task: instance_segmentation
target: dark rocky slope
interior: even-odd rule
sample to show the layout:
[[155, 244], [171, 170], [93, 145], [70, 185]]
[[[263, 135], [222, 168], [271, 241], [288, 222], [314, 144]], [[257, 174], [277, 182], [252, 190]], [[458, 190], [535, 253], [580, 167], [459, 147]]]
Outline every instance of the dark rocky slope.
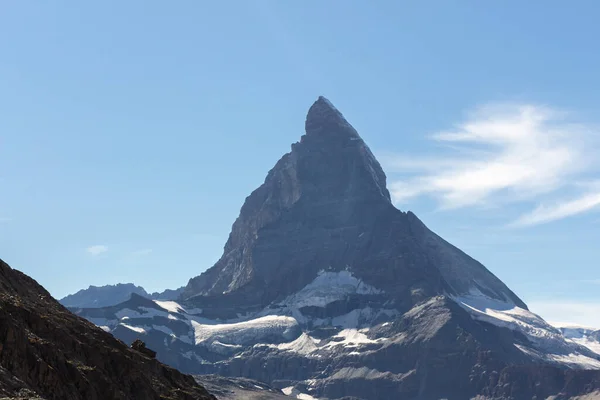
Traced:
[[192, 377], [181, 373], [135, 351], [89, 322], [74, 315], [52, 298], [49, 293], [28, 276], [11, 268], [0, 259], [0, 394], [6, 396], [32, 398], [34, 393], [46, 399], [74, 400], [182, 399], [215, 399], [207, 391], [196, 383]]

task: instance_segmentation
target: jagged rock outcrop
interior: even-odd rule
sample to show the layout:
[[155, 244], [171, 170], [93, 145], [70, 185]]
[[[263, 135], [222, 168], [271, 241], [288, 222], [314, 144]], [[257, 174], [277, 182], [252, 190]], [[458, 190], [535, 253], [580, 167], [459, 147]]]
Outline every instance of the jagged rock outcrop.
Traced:
[[143, 354], [152, 359], [156, 358], [156, 352], [148, 348], [147, 348], [145, 343], [139, 339], [137, 339], [131, 344], [131, 348]]
[[11, 268], [0, 259], [0, 395], [16, 398], [22, 397], [31, 398], [38, 396], [48, 400], [87, 400], [178, 399], [215, 400], [213, 396], [195, 382], [193, 378], [147, 357], [135, 351], [91, 323], [74, 315], [52, 298], [50, 294], [28, 276]]
[[290, 394], [328, 399], [367, 399], [462, 400], [470, 398], [516, 400], [593, 393], [596, 388], [600, 356], [586, 347], [566, 339], [561, 332], [527, 309], [525, 303], [481, 264], [433, 233], [413, 213], [400, 211], [392, 205], [383, 170], [361, 137], [332, 104], [321, 96], [308, 111], [304, 135], [268, 174], [264, 183], [247, 198], [233, 227], [219, 262], [199, 276], [190, 280], [178, 302], [162, 302], [134, 297], [119, 305], [96, 310], [84, 309], [73, 310], [127, 341], [139, 338], [158, 352], [156, 357], [191, 373], [207, 373], [255, 379]]

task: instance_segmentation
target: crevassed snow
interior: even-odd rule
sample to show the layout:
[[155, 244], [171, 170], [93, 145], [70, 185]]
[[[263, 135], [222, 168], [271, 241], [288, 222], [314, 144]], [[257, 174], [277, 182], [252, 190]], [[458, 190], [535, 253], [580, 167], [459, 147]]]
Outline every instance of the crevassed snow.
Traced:
[[287, 316], [282, 316], [270, 315], [242, 322], [227, 324], [201, 324], [193, 319], [192, 324], [195, 335], [195, 344], [199, 344], [205, 342], [209, 343], [217, 340], [222, 343], [231, 344], [244, 344], [257, 343], [274, 337], [278, 337], [285, 340], [292, 340], [295, 336], [294, 332], [298, 327], [298, 323], [294, 318]]
[[469, 312], [474, 319], [520, 332], [528, 338], [534, 348], [517, 345], [520, 350], [530, 355], [567, 365], [571, 367], [600, 368], [600, 360], [596, 367], [595, 354], [588, 349], [566, 339], [559, 330], [549, 324], [539, 316], [525, 309], [518, 307], [513, 303], [489, 298], [476, 289], [472, 289], [470, 294], [453, 298], [458, 304]]
[[382, 291], [354, 277], [350, 271], [327, 272], [322, 269], [316, 278], [298, 292], [286, 298], [282, 304], [299, 308], [309, 306], [314, 306], [323, 307], [332, 302], [343, 299], [350, 294], [377, 294], [382, 293]]
[[181, 305], [174, 301], [165, 301], [153, 300], [158, 306], [170, 312], [175, 313], [186, 313], [186, 311]]

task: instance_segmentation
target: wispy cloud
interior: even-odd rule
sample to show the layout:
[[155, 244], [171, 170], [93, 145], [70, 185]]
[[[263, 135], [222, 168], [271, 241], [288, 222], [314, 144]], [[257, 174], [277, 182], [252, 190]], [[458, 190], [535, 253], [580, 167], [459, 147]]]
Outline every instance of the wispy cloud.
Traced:
[[[595, 184], [573, 184], [595, 170], [597, 143], [592, 143], [595, 133], [591, 127], [570, 122], [567, 114], [548, 107], [528, 104], [504, 104], [481, 107], [470, 113], [466, 120], [450, 131], [440, 132], [431, 137], [437, 145], [443, 146], [441, 155], [421, 157], [398, 155], [389, 155], [382, 160], [388, 172], [404, 174], [402, 178], [392, 179], [390, 187], [395, 202], [401, 204], [420, 196], [430, 196], [437, 200], [441, 209], [452, 209], [464, 207], [489, 207], [518, 202], [537, 203], [536, 208], [516, 220], [514, 226], [533, 225], [563, 218], [594, 209], [600, 206], [600, 188]], [[572, 198], [560, 201], [556, 199], [566, 187], [575, 193]]]
[[600, 206], [600, 191], [584, 194], [576, 198], [554, 204], [550, 206], [542, 205], [539, 206], [529, 213], [523, 215], [516, 220], [514, 224], [516, 226], [522, 226], [533, 225], [541, 223], [548, 222], [586, 212], [596, 208]]
[[93, 256], [97, 256], [108, 251], [108, 247], [104, 245], [94, 245], [87, 248], [86, 251]]

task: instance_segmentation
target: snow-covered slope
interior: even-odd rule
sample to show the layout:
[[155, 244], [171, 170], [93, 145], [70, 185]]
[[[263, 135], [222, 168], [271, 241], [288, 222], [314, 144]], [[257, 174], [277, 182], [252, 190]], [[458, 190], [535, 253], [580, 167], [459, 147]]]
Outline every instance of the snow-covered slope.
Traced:
[[292, 307], [299, 308], [310, 306], [324, 307], [332, 302], [345, 299], [348, 295], [353, 294], [365, 295], [370, 294], [381, 294], [382, 291], [361, 281], [354, 276], [350, 271], [328, 272], [324, 270], [320, 270], [316, 278], [310, 283], [296, 293], [287, 297], [281, 304]]
[[586, 346], [575, 340], [566, 340], [561, 331], [530, 311], [519, 307], [509, 300], [502, 301], [491, 299], [478, 290], [473, 289], [469, 295], [454, 297], [455, 301], [471, 314], [474, 319], [519, 332], [527, 338], [528, 343], [517, 344], [518, 348], [527, 354], [545, 361], [565, 364], [575, 368], [592, 369], [600, 369], [600, 357]]
[[558, 329], [562, 334], [566, 338], [570, 341], [586, 347], [600, 356], [600, 329], [572, 324], [564, 323], [553, 323], [552, 325]]

